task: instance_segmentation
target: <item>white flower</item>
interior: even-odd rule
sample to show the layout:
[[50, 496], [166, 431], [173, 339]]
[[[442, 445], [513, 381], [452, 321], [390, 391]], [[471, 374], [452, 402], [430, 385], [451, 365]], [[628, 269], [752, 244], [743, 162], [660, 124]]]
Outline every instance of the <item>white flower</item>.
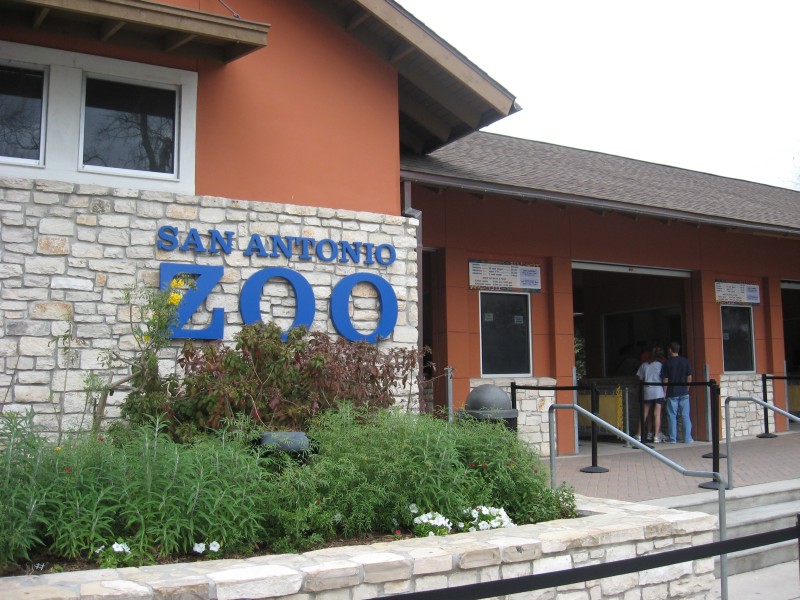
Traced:
[[341, 522], [342, 518], [343, 520], [343, 515], [339, 513], [338, 513], [333, 516], [333, 521], [337, 523]]
[[436, 534], [432, 531], [431, 530], [428, 534], [428, 537], [433, 537], [431, 536], [435, 537]]
[[200, 543], [195, 543], [193, 547], [193, 551], [196, 553], [201, 554], [205, 551], [206, 546], [205, 543], [199, 542]]
[[415, 503], [413, 503], [409, 505], [409, 510], [412, 514], [416, 514], [420, 511]]
[[102, 552], [105, 548], [105, 545], [102, 546], [95, 550], [95, 553], [98, 554]]
[[115, 552], [119, 553], [121, 552], [130, 553], [130, 549], [128, 545], [124, 543], [113, 543], [112, 548]]
[[216, 541], [212, 541], [209, 545], [209, 551], [217, 553], [220, 549], [220, 544]]

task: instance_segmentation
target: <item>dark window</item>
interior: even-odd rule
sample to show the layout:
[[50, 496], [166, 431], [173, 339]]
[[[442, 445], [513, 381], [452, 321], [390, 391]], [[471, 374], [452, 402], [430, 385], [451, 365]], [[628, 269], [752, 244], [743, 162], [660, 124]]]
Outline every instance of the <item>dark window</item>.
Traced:
[[22, 159], [40, 160], [42, 143], [42, 123], [44, 80], [44, 72], [5, 66], [0, 66], [0, 156]]
[[751, 372], [755, 371], [753, 344], [752, 309], [748, 306], [721, 306], [723, 346], [723, 367], [725, 372]]
[[86, 86], [83, 150], [83, 164], [88, 165], [161, 173], [174, 173], [177, 94], [172, 90], [93, 79], [87, 79]]
[[480, 299], [481, 342], [482, 374], [487, 375], [531, 375], [531, 352], [529, 306], [529, 295], [523, 294], [481, 292]]

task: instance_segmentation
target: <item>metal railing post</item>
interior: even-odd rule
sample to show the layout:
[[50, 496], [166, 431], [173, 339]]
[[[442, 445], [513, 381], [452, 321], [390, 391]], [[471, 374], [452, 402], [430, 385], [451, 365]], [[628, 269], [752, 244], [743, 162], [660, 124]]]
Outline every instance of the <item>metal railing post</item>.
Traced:
[[[712, 471], [718, 474], [720, 457], [719, 448], [719, 420], [720, 412], [719, 399], [720, 390], [715, 381], [709, 381], [711, 401], [711, 418], [712, 426], [711, 430], [712, 436]], [[719, 484], [716, 480], [699, 484], [699, 487], [706, 489], [717, 489]]]
[[452, 367], [446, 367], [445, 369], [447, 385], [446, 390], [447, 401], [448, 417], [448, 422], [453, 424], [454, 418], [453, 391], [452, 382], [452, 375], [453, 371]]

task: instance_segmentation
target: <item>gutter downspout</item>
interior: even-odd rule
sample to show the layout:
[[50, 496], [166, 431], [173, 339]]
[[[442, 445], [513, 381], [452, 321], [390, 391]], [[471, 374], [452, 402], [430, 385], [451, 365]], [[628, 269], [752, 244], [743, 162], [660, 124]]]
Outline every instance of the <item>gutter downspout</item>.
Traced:
[[[402, 191], [402, 215], [406, 217], [413, 218], [419, 222], [416, 231], [417, 301], [417, 322], [418, 336], [417, 346], [421, 357], [424, 357], [423, 350], [423, 312], [421, 304], [423, 298], [422, 287], [422, 211], [412, 207], [412, 195], [411, 190], [412, 186], [412, 182], [408, 180], [401, 181]], [[419, 389], [420, 399], [422, 401], [422, 389]], [[424, 366], [420, 363], [420, 370]]]

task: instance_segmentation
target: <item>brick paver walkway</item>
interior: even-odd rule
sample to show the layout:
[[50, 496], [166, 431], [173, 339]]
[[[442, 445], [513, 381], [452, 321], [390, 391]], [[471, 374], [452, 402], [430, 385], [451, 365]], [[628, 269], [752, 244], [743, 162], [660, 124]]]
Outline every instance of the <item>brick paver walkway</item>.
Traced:
[[[697, 486], [712, 479], [684, 476], [639, 449], [625, 448], [620, 444], [601, 444], [602, 450], [599, 454], [597, 465], [609, 469], [608, 473], [582, 473], [580, 469], [592, 465], [589, 442], [581, 441], [581, 455], [557, 458], [556, 463], [557, 484], [566, 481], [579, 494], [595, 497], [634, 501], [705, 492], [710, 491]], [[800, 432], [783, 433], [772, 439], [752, 438], [732, 442], [733, 470], [733, 482], [735, 487], [800, 478]], [[711, 451], [711, 444], [697, 442], [688, 446], [681, 444], [658, 444], [653, 448], [672, 461], [689, 470], [712, 471], [712, 459], [702, 457]], [[727, 480], [727, 459], [720, 458], [720, 470]], [[720, 446], [720, 453], [725, 454], [724, 441]]]

